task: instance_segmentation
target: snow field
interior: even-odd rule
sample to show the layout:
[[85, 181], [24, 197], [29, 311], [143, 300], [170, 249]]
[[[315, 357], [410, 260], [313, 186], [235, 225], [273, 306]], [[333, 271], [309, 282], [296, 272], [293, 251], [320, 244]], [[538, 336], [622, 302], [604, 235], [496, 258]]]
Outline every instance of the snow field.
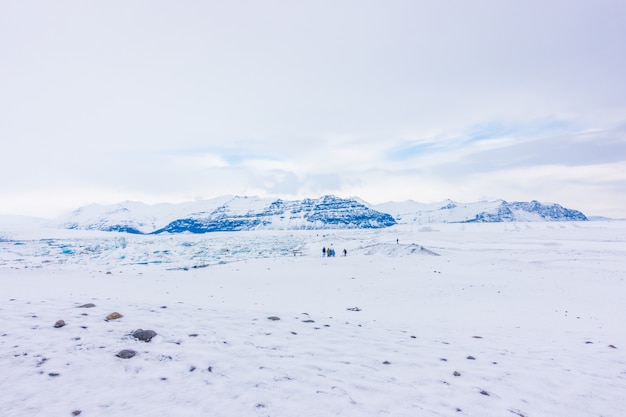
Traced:
[[[3, 250], [0, 284], [0, 392], [0, 416], [50, 416], [55, 415], [140, 416], [326, 416], [330, 415], [459, 416], [620, 416], [626, 404], [626, 336], [622, 329], [626, 313], [624, 273], [625, 229], [621, 223], [533, 224], [504, 225], [432, 225], [429, 233], [409, 227], [372, 231], [286, 233], [281, 243], [280, 233], [227, 234], [229, 247], [258, 248], [202, 268], [180, 269], [192, 263], [198, 247], [218, 248], [220, 236], [182, 236], [159, 240], [136, 240], [128, 235], [125, 249], [110, 243], [123, 235], [96, 236], [111, 247], [96, 259], [82, 253], [42, 253], [45, 242], [24, 239], [19, 257], [10, 258]], [[129, 257], [150, 259], [168, 248], [193, 248], [163, 263], [126, 263]], [[149, 344], [132, 339], [129, 333], [138, 328], [155, 330], [158, 335]], [[332, 244], [339, 253], [345, 246], [348, 257], [321, 258], [321, 247]], [[124, 360], [114, 355], [122, 349], [136, 349], [137, 356]], [[124, 315], [119, 320], [104, 321], [113, 310]], [[79, 246], [87, 238], [62, 236]], [[52, 326], [61, 318], [68, 324], [60, 329]], [[94, 308], [77, 308], [83, 303], [94, 303]], [[423, 247], [439, 255], [412, 249]]]

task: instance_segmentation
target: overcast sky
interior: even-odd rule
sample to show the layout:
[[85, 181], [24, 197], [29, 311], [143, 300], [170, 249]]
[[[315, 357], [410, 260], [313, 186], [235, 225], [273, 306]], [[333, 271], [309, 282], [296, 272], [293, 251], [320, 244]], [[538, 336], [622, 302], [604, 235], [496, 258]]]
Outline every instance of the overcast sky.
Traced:
[[623, 0], [363, 1], [200, 1], [15, 1], [1, 0], [0, 5], [0, 213], [54, 216], [87, 204], [137, 200], [149, 203], [190, 201], [231, 194], [293, 199], [333, 194], [343, 197], [358, 196], [371, 203], [411, 200], [427, 203], [449, 199], [464, 202], [492, 199], [553, 202], [594, 215], [626, 217], [626, 4]]

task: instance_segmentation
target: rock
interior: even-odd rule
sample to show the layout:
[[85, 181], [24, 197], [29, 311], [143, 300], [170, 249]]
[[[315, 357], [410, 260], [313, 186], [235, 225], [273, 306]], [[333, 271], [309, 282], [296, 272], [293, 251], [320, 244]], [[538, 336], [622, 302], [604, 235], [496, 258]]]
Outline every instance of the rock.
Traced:
[[92, 303], [89, 303], [85, 304], [78, 306], [78, 308], [94, 308], [95, 306], [96, 305]]
[[276, 321], [280, 320], [280, 318], [276, 316], [271, 316], [267, 318], [269, 319], [267, 320]]
[[480, 393], [482, 395], [486, 396], [490, 396], [490, 394], [486, 391], [485, 390], [481, 390]]
[[467, 356], [467, 358], [465, 359], [472, 360], [476, 360], [476, 358], [472, 356]]
[[346, 309], [347, 311], [351, 311], [358, 312], [362, 310], [358, 307], [351, 307]]
[[107, 321], [114, 320], [118, 319], [123, 317], [124, 316], [117, 312], [114, 312], [106, 316], [106, 319]]
[[156, 336], [158, 334], [153, 330], [149, 330], [137, 329], [132, 333], [132, 337], [139, 340], [146, 342], [150, 342], [152, 338]]
[[74, 416], [78, 416], [83, 412], [80, 410], [74, 410], [73, 412], [72, 410], [72, 415]]
[[462, 376], [461, 375], [461, 373], [457, 371], [454, 371], [453, 375], [456, 377]]
[[56, 377], [60, 375], [61, 374], [57, 373], [52, 372], [52, 373], [47, 374], [51, 377]]
[[65, 326], [67, 324], [63, 321], [65, 320], [58, 320], [54, 325], [55, 328], [60, 328]]
[[608, 347], [613, 349], [617, 349], [617, 347], [611, 344], [611, 345], [608, 346]]
[[135, 356], [137, 352], [131, 349], [124, 349], [116, 354], [116, 356], [123, 359], [127, 359], [131, 358]]

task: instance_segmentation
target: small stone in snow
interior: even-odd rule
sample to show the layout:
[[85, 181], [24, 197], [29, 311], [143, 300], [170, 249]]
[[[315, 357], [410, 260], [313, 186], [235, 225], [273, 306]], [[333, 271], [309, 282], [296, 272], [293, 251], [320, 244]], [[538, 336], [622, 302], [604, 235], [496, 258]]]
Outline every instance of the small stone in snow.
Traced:
[[117, 312], [114, 312], [106, 316], [106, 319], [107, 321], [114, 320], [118, 319], [123, 317], [124, 316]]
[[124, 349], [116, 354], [117, 357], [124, 359], [129, 359], [135, 356], [136, 355], [136, 351], [129, 349]]
[[48, 375], [51, 377], [56, 377], [60, 375], [59, 373], [49, 373]]
[[384, 361], [383, 364], [385, 365], [389, 365], [392, 364], [388, 361]]
[[485, 390], [481, 390], [480, 393], [482, 395], [486, 396], [490, 396], [490, 394], [486, 391]]
[[457, 371], [454, 371], [453, 375], [456, 377], [462, 376], [461, 375], [461, 373]]
[[78, 306], [78, 308], [94, 308], [95, 306], [96, 305], [92, 303], [89, 303], [85, 304]]
[[352, 308], [347, 308], [347, 311], [351, 311], [358, 312], [362, 310], [358, 307], [350, 307]]
[[63, 321], [65, 320], [58, 320], [54, 325], [55, 328], [60, 328], [65, 326], [67, 324]]
[[617, 347], [611, 344], [611, 345], [608, 346], [608, 347], [613, 349], [617, 349]]
[[472, 356], [469, 356], [465, 359], [471, 360], [475, 360], [476, 358]]
[[80, 410], [74, 410], [72, 413], [73, 416], [78, 416], [83, 412]]
[[132, 333], [132, 337], [139, 340], [146, 342], [150, 342], [152, 338], [156, 336], [158, 334], [153, 330], [149, 330], [137, 329]]
[[272, 316], [268, 317], [268, 320], [275, 321], [279, 321], [280, 319], [279, 317], [275, 316]]

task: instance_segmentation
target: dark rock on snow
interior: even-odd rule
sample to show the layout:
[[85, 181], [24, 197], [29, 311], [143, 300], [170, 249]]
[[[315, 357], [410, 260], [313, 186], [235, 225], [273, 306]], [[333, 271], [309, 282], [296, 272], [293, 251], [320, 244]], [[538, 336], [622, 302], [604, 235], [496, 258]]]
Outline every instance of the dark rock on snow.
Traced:
[[139, 340], [146, 342], [150, 342], [152, 338], [156, 336], [158, 334], [153, 330], [149, 330], [137, 329], [132, 333], [132, 337]]
[[124, 349], [116, 354], [116, 356], [123, 359], [127, 359], [131, 358], [135, 356], [137, 352], [131, 349]]

